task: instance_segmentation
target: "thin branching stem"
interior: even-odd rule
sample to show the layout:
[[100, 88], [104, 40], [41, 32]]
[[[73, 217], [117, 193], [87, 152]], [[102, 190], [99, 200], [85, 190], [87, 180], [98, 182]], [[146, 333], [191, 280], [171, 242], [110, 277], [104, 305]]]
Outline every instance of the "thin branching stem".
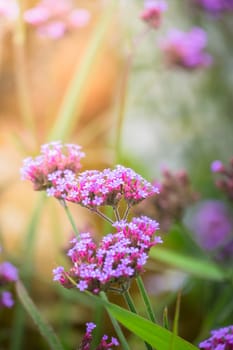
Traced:
[[115, 222], [112, 220], [102, 212], [100, 211], [96, 208], [93, 209], [92, 207], [91, 211], [92, 211], [108, 222], [111, 224], [112, 224]]

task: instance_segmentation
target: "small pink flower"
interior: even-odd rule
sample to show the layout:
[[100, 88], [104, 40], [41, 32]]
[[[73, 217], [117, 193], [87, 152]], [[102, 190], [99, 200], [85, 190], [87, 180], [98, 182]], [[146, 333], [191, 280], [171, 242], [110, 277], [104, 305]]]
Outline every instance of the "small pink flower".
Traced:
[[[88, 322], [90, 323], [86, 323], [86, 332], [84, 336], [80, 345], [79, 350], [89, 350], [91, 349], [92, 335], [93, 330], [97, 327], [96, 326], [93, 322]], [[107, 335], [104, 335], [100, 341], [99, 345], [94, 349], [99, 350], [110, 350], [114, 348], [112, 347], [119, 346], [119, 343], [117, 339], [113, 337], [112, 336], [111, 341]]]
[[207, 43], [207, 35], [205, 31], [201, 28], [196, 27], [187, 32], [183, 32], [179, 30], [175, 29], [171, 30], [161, 44], [161, 48], [164, 53], [167, 62], [172, 66], [180, 66], [189, 70], [198, 68], [203, 67], [208, 67], [212, 62], [212, 58], [209, 54], [205, 52], [205, 48]]
[[140, 16], [142, 20], [146, 22], [149, 26], [156, 29], [160, 26], [161, 22], [162, 14], [166, 9], [167, 11], [167, 5], [165, 1], [161, 0], [146, 0], [144, 4], [144, 9], [141, 14]]
[[49, 189], [52, 185], [52, 180], [49, 175], [59, 170], [60, 178], [64, 177], [67, 171], [72, 176], [76, 175], [81, 169], [81, 165], [80, 161], [86, 155], [81, 151], [81, 147], [79, 145], [67, 144], [63, 145], [60, 141], [56, 141], [45, 144], [41, 146], [41, 154], [34, 158], [26, 158], [23, 163], [23, 167], [21, 169], [21, 175], [23, 180], [30, 180], [33, 184], [35, 190], [39, 191]]
[[70, 0], [41, 0], [36, 6], [32, 8], [25, 11], [24, 16], [25, 21], [37, 29], [37, 32], [40, 36], [54, 39], [58, 39], [71, 30], [77, 28], [83, 27], [89, 23], [90, 17], [90, 13], [87, 9], [83, 9], [75, 8], [73, 2]]

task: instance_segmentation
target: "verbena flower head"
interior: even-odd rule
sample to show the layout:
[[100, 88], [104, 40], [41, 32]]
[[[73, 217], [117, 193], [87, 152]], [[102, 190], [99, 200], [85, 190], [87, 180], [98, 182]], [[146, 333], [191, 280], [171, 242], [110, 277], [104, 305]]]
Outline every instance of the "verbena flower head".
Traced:
[[56, 197], [61, 196], [68, 201], [76, 203], [88, 208], [95, 208], [99, 206], [107, 205], [116, 206], [122, 198], [125, 200], [130, 207], [141, 201], [151, 195], [158, 193], [158, 188], [147, 181], [142, 177], [131, 169], [120, 165], [117, 165], [115, 169], [104, 169], [103, 171], [93, 170], [84, 171], [78, 175], [77, 179], [71, 179], [69, 173], [67, 181], [60, 179], [59, 172], [51, 175], [52, 188], [47, 191], [48, 195], [52, 195]]
[[116, 222], [113, 226], [116, 228], [116, 233], [111, 233], [103, 237], [98, 246], [94, 241], [89, 233], [80, 233], [80, 240], [72, 239], [73, 247], [67, 252], [73, 265], [67, 273], [62, 266], [54, 269], [54, 280], [60, 282], [64, 287], [69, 288], [76, 286], [81, 291], [87, 290], [97, 295], [100, 291], [114, 290], [123, 291], [129, 284], [130, 280], [144, 271], [144, 266], [148, 258], [148, 253], [151, 247], [162, 242], [161, 238], [154, 235], [158, 228], [158, 223], [146, 217], [134, 218], [128, 223], [124, 220]]
[[221, 13], [224, 12], [232, 11], [233, 9], [233, 1], [231, 0], [194, 0], [198, 5], [208, 12], [216, 15]]
[[28, 158], [24, 160], [24, 163], [21, 169], [22, 180], [29, 180], [33, 183], [34, 189], [38, 191], [45, 190], [51, 187], [52, 183], [51, 184], [50, 174], [59, 171], [60, 178], [67, 176], [67, 172], [71, 174], [76, 174], [80, 171], [81, 167], [81, 163], [80, 162], [84, 155], [79, 145], [69, 144], [63, 144], [59, 141], [42, 145], [41, 150], [41, 154], [34, 158]]
[[70, 0], [41, 0], [36, 6], [24, 12], [24, 17], [25, 21], [36, 28], [39, 35], [41, 36], [48, 37], [53, 39], [57, 39], [63, 36], [67, 32], [73, 29], [83, 27], [89, 22], [90, 18], [90, 12], [86, 9], [81, 9], [75, 8], [73, 2]]
[[233, 236], [233, 223], [232, 216], [227, 207], [223, 202], [215, 200], [207, 200], [200, 203], [199, 202], [196, 206], [189, 214], [186, 220], [186, 224], [193, 233], [195, 238], [202, 248], [211, 251], [224, 248], [232, 240]]
[[232, 350], [233, 348], [233, 325], [231, 325], [226, 327], [220, 328], [216, 330], [211, 331], [211, 337], [206, 340], [202, 341], [199, 345], [200, 350]]
[[203, 29], [198, 27], [194, 27], [188, 32], [183, 32], [179, 30], [175, 29], [171, 30], [161, 44], [161, 48], [169, 65], [174, 66], [180, 66], [189, 70], [197, 68], [209, 66], [212, 62], [212, 58], [209, 54], [204, 51], [206, 47], [207, 43], [207, 34]]
[[[96, 326], [94, 323], [90, 322], [91, 323], [86, 323], [86, 332], [84, 336], [80, 345], [79, 350], [90, 350], [91, 348], [91, 343], [93, 338], [92, 333]], [[106, 335], [104, 335], [101, 340], [100, 343], [95, 350], [105, 350], [109, 349], [109, 350], [113, 349], [113, 347], [119, 346], [119, 343], [117, 339], [113, 337], [110, 340], [109, 337]]]
[[160, 227], [163, 232], [168, 232], [175, 220], [181, 220], [187, 207], [194, 203], [198, 197], [198, 193], [193, 190], [189, 176], [185, 170], [180, 170], [176, 172], [172, 172], [167, 169], [163, 169], [162, 174], [162, 178], [161, 182], [155, 181], [154, 182], [159, 189], [159, 196], [153, 195], [143, 201], [134, 207], [133, 211], [135, 215], [145, 215], [150, 217], [156, 220], [160, 223]]
[[161, 0], [146, 0], [144, 3], [144, 9], [141, 14], [140, 17], [141, 19], [147, 23], [150, 27], [155, 28], [155, 29], [159, 27], [161, 23], [162, 14], [166, 9], [167, 11], [167, 4], [165, 1]]
[[213, 173], [214, 173], [218, 176], [215, 183], [218, 188], [224, 192], [231, 201], [233, 200], [233, 156], [230, 160], [228, 165], [224, 165], [220, 160], [215, 160], [211, 165], [211, 169]]

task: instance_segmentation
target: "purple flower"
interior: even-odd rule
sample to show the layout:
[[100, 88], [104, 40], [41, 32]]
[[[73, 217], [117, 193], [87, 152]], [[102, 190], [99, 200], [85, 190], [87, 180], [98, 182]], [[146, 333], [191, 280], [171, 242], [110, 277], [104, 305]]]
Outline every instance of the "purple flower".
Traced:
[[6, 291], [2, 291], [1, 293], [0, 291], [0, 307], [2, 307], [11, 308], [14, 304], [14, 302], [11, 292]]
[[145, 0], [144, 5], [144, 9], [139, 17], [144, 21], [151, 27], [155, 29], [156, 29], [160, 26], [162, 14], [166, 9], [167, 11], [167, 5], [165, 1], [161, 0]]
[[[86, 332], [84, 336], [80, 345], [79, 350], [90, 350], [91, 348], [92, 336], [92, 332], [96, 326], [94, 323], [90, 322], [91, 323], [86, 323]], [[107, 349], [111, 350], [113, 347], [118, 346], [119, 346], [119, 343], [117, 339], [113, 337], [112, 336], [111, 341], [107, 335], [104, 335], [101, 340], [99, 345], [94, 349], [99, 350], [107, 350]]]
[[225, 170], [224, 169], [222, 162], [220, 160], [216, 160], [212, 162], [211, 167], [212, 172], [216, 172], [217, 173], [223, 171], [221, 170]]
[[207, 200], [197, 204], [197, 205], [194, 209], [189, 215], [186, 220], [186, 224], [195, 236], [195, 238], [202, 248], [210, 251], [222, 248], [232, 239], [233, 229], [233, 222], [232, 217], [228, 209], [224, 203], [220, 201], [214, 200]]
[[81, 205], [90, 209], [105, 205], [109, 205], [116, 207], [119, 202], [123, 197], [129, 206], [129, 207], [158, 192], [158, 188], [154, 186], [138, 174], [131, 169], [120, 165], [117, 165], [115, 169], [112, 170], [107, 168], [102, 171], [94, 170], [89, 170], [79, 174], [77, 178], [71, 178], [69, 173], [61, 178], [61, 174], [58, 172], [51, 174], [49, 178], [52, 184], [52, 186], [48, 189], [47, 193], [56, 197], [61, 197], [67, 200]]
[[[50, 175], [59, 171], [60, 178], [68, 176], [72, 176], [72, 174], [76, 174], [80, 171], [81, 167], [80, 161], [85, 155], [81, 150], [81, 146], [70, 144], [63, 144], [59, 141], [58, 141], [45, 144], [41, 146], [41, 154], [33, 159], [34, 158], [28, 158], [24, 160], [23, 168], [22, 166], [21, 171], [21, 175], [23, 180], [29, 180], [33, 183], [34, 189], [39, 191], [49, 189], [52, 185], [52, 178], [50, 178]], [[70, 178], [66, 181], [70, 180]]]
[[216, 174], [218, 174], [218, 176], [215, 182], [216, 186], [226, 194], [231, 201], [233, 200], [233, 156], [230, 160], [228, 165], [223, 165], [221, 161], [217, 160], [214, 161], [211, 166], [211, 170]]
[[218, 14], [223, 12], [232, 11], [233, 9], [233, 1], [231, 0], [194, 0], [197, 4], [207, 11], [214, 14]]
[[199, 345], [200, 350], [232, 350], [233, 348], [233, 326], [231, 325], [226, 327], [220, 328], [216, 330], [211, 331], [211, 337], [206, 340], [202, 341]]
[[25, 21], [36, 28], [37, 28], [37, 32], [40, 36], [47, 37], [54, 39], [61, 38], [67, 32], [71, 30], [76, 28], [80, 28], [84, 26], [89, 22], [90, 18], [90, 14], [88, 10], [84, 9], [79, 9], [75, 8], [73, 2], [70, 0], [41, 0], [36, 6], [24, 12], [24, 17]]
[[16, 267], [9, 262], [4, 262], [0, 264], [0, 285], [3, 284], [10, 282], [13, 282], [18, 280], [18, 271]]
[[207, 43], [207, 34], [202, 28], [194, 27], [188, 32], [183, 32], [179, 30], [175, 29], [171, 30], [161, 44], [161, 48], [169, 65], [174, 66], [180, 66], [190, 70], [202, 67], [208, 67], [212, 62], [212, 57], [204, 51]]
[[160, 237], [154, 235], [158, 228], [158, 223], [146, 217], [140, 217], [138, 218], [133, 218], [131, 222], [127, 222], [123, 220], [117, 222], [113, 225], [116, 229], [116, 233], [111, 233], [103, 237], [98, 246], [94, 241], [89, 233], [80, 233], [80, 239], [72, 239], [73, 247], [69, 250], [67, 255], [69, 256], [73, 265], [67, 273], [63, 268], [59, 267], [53, 271], [54, 275], [54, 280], [58, 280], [64, 287], [69, 288], [76, 286], [81, 291], [88, 290], [97, 295], [100, 291], [115, 290], [121, 291], [127, 286], [131, 279], [144, 271], [143, 267], [147, 261], [149, 249], [162, 241]]
[[[14, 282], [18, 280], [18, 271], [16, 267], [9, 262], [5, 261], [5, 262], [0, 263], [0, 288], [1, 286], [0, 295], [0, 308], [3, 307], [11, 308], [13, 306], [14, 302], [12, 295], [12, 293], [6, 290], [3, 290], [3, 288], [7, 288], [9, 287], [11, 282]], [[1, 251], [1, 246], [0, 249]]]

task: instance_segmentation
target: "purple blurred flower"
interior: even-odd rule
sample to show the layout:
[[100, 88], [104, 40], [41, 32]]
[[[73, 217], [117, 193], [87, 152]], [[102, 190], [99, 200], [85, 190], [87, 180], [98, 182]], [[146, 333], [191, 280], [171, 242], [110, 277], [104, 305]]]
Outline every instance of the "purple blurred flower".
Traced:
[[[11, 283], [17, 281], [18, 279], [18, 269], [13, 265], [9, 262], [5, 261], [1, 263], [0, 264], [0, 308], [3, 307], [11, 308], [13, 306], [14, 302], [12, 295], [12, 293], [6, 290], [5, 289], [5, 288], [9, 288]], [[0, 253], [1, 251], [1, 246], [0, 248]]]
[[169, 65], [174, 66], [180, 66], [190, 70], [202, 67], [208, 67], [212, 62], [212, 58], [209, 54], [204, 51], [207, 43], [207, 34], [203, 29], [198, 27], [194, 27], [188, 32], [183, 32], [179, 30], [175, 29], [171, 30], [161, 44], [161, 48]]
[[75, 8], [73, 2], [70, 0], [41, 0], [36, 6], [32, 8], [25, 11], [24, 16], [25, 21], [36, 28], [39, 35], [44, 37], [48, 37], [53, 39], [57, 39], [63, 36], [67, 32], [71, 30], [76, 28], [80, 28], [84, 26], [89, 22], [90, 18], [90, 14], [88, 10], [81, 8], [82, 9]]
[[10, 282], [13, 282], [18, 280], [18, 271], [16, 267], [9, 262], [4, 262], [0, 264], [0, 285], [3, 284]]
[[[79, 350], [90, 350], [91, 348], [92, 336], [92, 332], [96, 326], [94, 323], [90, 322], [91, 323], [86, 323], [86, 332], [84, 336], [80, 345]], [[97, 350], [105, 350], [109, 349], [110, 350], [114, 347], [117, 346], [119, 346], [119, 343], [117, 339], [113, 337], [109, 340], [107, 335], [104, 335], [101, 340], [99, 345], [94, 349]]]
[[4, 291], [0, 292], [0, 307], [3, 307], [10, 308], [14, 305], [14, 301], [12, 295], [12, 293], [8, 291]]
[[216, 160], [212, 162], [211, 167], [212, 172], [217, 172], [215, 173], [221, 172], [224, 168], [222, 162], [220, 160]]
[[231, 0], [194, 0], [196, 3], [207, 11], [214, 14], [218, 14], [222, 12], [232, 11], [233, 9], [233, 1]]
[[166, 168], [162, 172], [163, 179], [159, 182], [155, 180], [154, 183], [159, 189], [159, 195], [153, 195], [147, 198], [143, 201], [134, 207], [133, 211], [136, 216], [145, 215], [151, 218], [156, 220], [160, 223], [160, 227], [163, 232], [168, 232], [174, 222], [178, 220], [179, 221], [181, 220], [184, 214], [186, 208], [195, 202], [199, 197], [198, 193], [194, 192], [191, 183], [189, 176], [185, 170], [180, 170], [176, 172], [172, 172]]
[[211, 169], [213, 173], [218, 174], [218, 176], [215, 182], [216, 186], [226, 194], [231, 201], [233, 200], [233, 157], [229, 160], [229, 164], [225, 166], [221, 161], [217, 160], [214, 161], [211, 165]]
[[167, 4], [165, 1], [161, 0], [145, 0], [144, 5], [144, 9], [139, 17], [144, 21], [151, 27], [156, 29], [160, 26], [162, 15], [162, 14], [166, 9], [167, 11]]
[[233, 232], [233, 223], [232, 216], [229, 211], [227, 207], [223, 202], [215, 200], [207, 200], [197, 204], [189, 214], [185, 222], [189, 229], [193, 232], [198, 243], [205, 249], [210, 251], [222, 248], [227, 245], [232, 238]]
[[134, 218], [128, 223], [123, 220], [113, 224], [117, 232], [113, 234], [111, 233], [103, 237], [98, 246], [94, 241], [89, 233], [80, 233], [80, 239], [72, 239], [73, 247], [67, 252], [73, 264], [69, 272], [65, 272], [62, 266], [53, 270], [54, 280], [60, 282], [64, 287], [69, 288], [76, 286], [81, 291], [88, 290], [96, 295], [102, 290], [116, 290], [121, 291], [128, 285], [131, 279], [144, 271], [143, 268], [148, 258], [148, 253], [151, 247], [162, 242], [160, 237], [154, 235], [158, 228], [158, 223], [146, 217]]
[[216, 330], [211, 331], [211, 337], [206, 340], [202, 341], [199, 345], [200, 350], [232, 350], [233, 348], [233, 326], [231, 325], [226, 327], [220, 328]]

